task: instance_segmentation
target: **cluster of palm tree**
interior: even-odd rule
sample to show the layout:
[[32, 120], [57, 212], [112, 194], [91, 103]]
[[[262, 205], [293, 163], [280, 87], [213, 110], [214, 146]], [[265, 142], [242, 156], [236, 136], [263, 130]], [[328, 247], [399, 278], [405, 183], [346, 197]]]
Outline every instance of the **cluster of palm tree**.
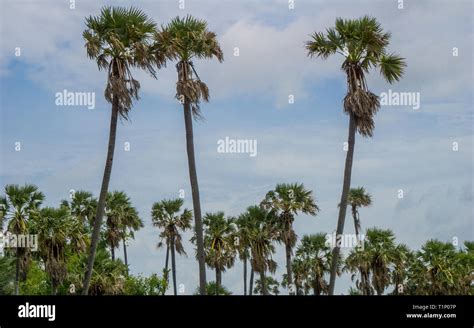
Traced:
[[[33, 185], [8, 185], [0, 201], [0, 219], [7, 222], [7, 231], [16, 234], [34, 234], [39, 236], [39, 252], [32, 253], [28, 249], [16, 248], [0, 259], [1, 268], [14, 265], [14, 293], [19, 295], [21, 282], [46, 276], [52, 294], [67, 292], [98, 295], [104, 294], [141, 293], [160, 296], [167, 291], [169, 270], [172, 274], [173, 292], [177, 294], [176, 254], [186, 255], [181, 234], [193, 227], [193, 241], [199, 268], [199, 294], [225, 295], [230, 293], [222, 284], [222, 274], [236, 264], [237, 257], [243, 264], [243, 294], [278, 295], [280, 286], [286, 287], [290, 295], [333, 294], [337, 275], [344, 271], [351, 273], [355, 282], [352, 292], [367, 295], [384, 294], [391, 285], [393, 294], [473, 294], [473, 243], [465, 243], [465, 250], [458, 250], [452, 245], [433, 240], [428, 242], [417, 252], [412, 252], [404, 245], [396, 245], [391, 230], [368, 229], [365, 240], [361, 238], [360, 208], [372, 205], [371, 195], [361, 187], [351, 189], [351, 176], [356, 132], [365, 137], [373, 137], [374, 117], [380, 106], [378, 97], [369, 90], [365, 77], [372, 68], [379, 68], [383, 78], [390, 83], [400, 80], [406, 65], [403, 58], [387, 51], [391, 35], [383, 30], [375, 18], [367, 17], [351, 20], [336, 19], [335, 27], [314, 34], [305, 46], [309, 56], [325, 59], [337, 53], [343, 57], [342, 69], [347, 75], [347, 93], [344, 99], [344, 111], [349, 117], [347, 151], [336, 233], [338, 239], [343, 234], [347, 207], [351, 208], [358, 244], [343, 260], [338, 242], [334, 248], [328, 244], [324, 233], [304, 235], [299, 242], [293, 226], [295, 218], [300, 214], [315, 216], [320, 211], [310, 191], [301, 184], [279, 184], [265, 195], [260, 204], [249, 207], [238, 217], [226, 217], [223, 212], [208, 213], [202, 218], [193, 135], [193, 120], [202, 116], [200, 104], [209, 101], [209, 89], [197, 73], [193, 59], [214, 59], [223, 62], [223, 54], [215, 33], [209, 30], [206, 22], [189, 16], [176, 18], [159, 27], [142, 11], [136, 8], [104, 7], [99, 15], [86, 18], [83, 35], [87, 56], [97, 63], [98, 69], [106, 72], [105, 100], [111, 104], [111, 114], [107, 156], [98, 200], [89, 192], [79, 191], [57, 208], [40, 208], [45, 196]], [[118, 119], [128, 120], [132, 107], [139, 98], [140, 82], [134, 78], [134, 70], [143, 70], [156, 79], [160, 69], [171, 62], [175, 63], [177, 72], [176, 97], [183, 109], [188, 164], [193, 206], [193, 211], [183, 208], [183, 199], [165, 200], [153, 204], [151, 214], [153, 225], [160, 229], [158, 247], [167, 247], [163, 277], [132, 277], [128, 271], [127, 243], [144, 224], [125, 192], [109, 191], [115, 147]], [[277, 245], [284, 246], [286, 272], [279, 283], [273, 276], [278, 266], [273, 258]], [[207, 282], [206, 265], [215, 271], [215, 282]], [[124, 253], [124, 263], [114, 255], [121, 242]], [[2, 273], [1, 280], [10, 279], [9, 273]]]
[[[71, 194], [71, 199], [62, 201], [58, 207], [41, 207], [45, 197], [35, 185], [6, 185], [5, 190], [5, 195], [0, 197], [0, 216], [3, 230], [3, 221], [7, 223], [6, 232], [16, 236], [23, 235], [37, 236], [37, 251], [32, 251], [32, 247], [5, 248], [6, 258], [15, 257], [14, 293], [18, 295], [20, 291], [20, 282], [26, 280], [31, 265], [39, 265], [47, 275], [51, 293], [57, 295], [59, 287], [64, 287], [67, 282], [74, 285], [73, 289], [82, 290], [84, 274], [86, 271], [87, 251], [90, 246], [90, 236], [94, 226], [96, 209], [98, 205], [97, 199], [88, 191], [78, 191]], [[136, 208], [131, 204], [130, 198], [123, 191], [114, 191], [107, 194], [105, 215], [108, 223], [102, 228], [99, 248], [100, 258], [95, 261], [97, 266], [93, 275], [93, 294], [113, 293], [115, 284], [109, 281], [114, 280], [118, 281], [121, 275], [124, 279], [128, 274], [128, 263], [126, 249], [127, 239], [134, 239], [134, 232], [144, 226]], [[115, 250], [122, 240], [125, 263], [115, 258]]]

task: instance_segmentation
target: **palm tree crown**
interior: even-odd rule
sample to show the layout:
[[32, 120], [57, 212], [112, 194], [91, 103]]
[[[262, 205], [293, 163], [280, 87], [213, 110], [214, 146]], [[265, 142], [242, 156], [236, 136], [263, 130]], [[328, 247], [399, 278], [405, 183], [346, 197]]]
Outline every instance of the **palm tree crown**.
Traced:
[[374, 127], [373, 117], [380, 107], [378, 97], [368, 90], [364, 74], [369, 72], [371, 68], [379, 68], [382, 76], [390, 83], [398, 81], [404, 73], [405, 60], [396, 54], [386, 52], [392, 34], [384, 31], [375, 18], [365, 16], [354, 20], [336, 19], [335, 27], [327, 29], [326, 33], [317, 32], [312, 35], [312, 40], [306, 43], [306, 48], [310, 57], [316, 56], [325, 59], [336, 53], [341, 55], [345, 58], [341, 67], [346, 73], [349, 92], [344, 100], [344, 109], [346, 113], [353, 113], [356, 121], [356, 126], [360, 134], [364, 136], [372, 136]]
[[140, 10], [132, 7], [128, 9], [120, 7], [107, 7], [102, 8], [100, 16], [89, 16], [86, 20], [86, 29], [83, 33], [87, 54], [90, 59], [96, 60], [99, 70], [107, 70], [108, 77], [105, 92], [105, 99], [112, 104], [114, 98], [117, 99], [119, 112], [122, 118], [127, 119], [131, 108], [133, 99], [138, 99], [139, 82], [132, 77], [131, 68], [141, 68], [154, 75], [155, 73], [154, 65], [161, 67], [164, 63], [152, 54], [149, 38], [156, 28], [155, 23], [144, 13]]

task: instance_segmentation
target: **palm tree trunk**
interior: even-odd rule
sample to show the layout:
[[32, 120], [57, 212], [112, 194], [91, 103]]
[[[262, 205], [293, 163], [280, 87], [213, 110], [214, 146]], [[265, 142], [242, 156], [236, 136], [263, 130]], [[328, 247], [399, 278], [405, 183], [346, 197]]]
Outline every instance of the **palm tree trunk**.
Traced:
[[115, 261], [115, 247], [111, 245], [111, 255], [112, 261]]
[[354, 221], [355, 232], [357, 237], [357, 240], [359, 240], [359, 226], [357, 216], [357, 211], [355, 206], [352, 206], [352, 214]]
[[343, 185], [339, 209], [339, 213], [336, 234], [336, 244], [333, 250], [331, 265], [330, 281], [329, 288], [329, 294], [333, 296], [337, 271], [337, 264], [339, 260], [340, 252], [340, 246], [338, 241], [343, 232], [346, 212], [347, 200], [351, 182], [351, 176], [353, 157], [354, 153], [355, 135], [356, 129], [354, 116], [351, 111], [349, 117], [348, 150], [346, 156]]
[[254, 276], [254, 272], [252, 264], [251, 265], [250, 279], [249, 286], [249, 296], [252, 296], [253, 294], [253, 290]]
[[244, 296], [248, 295], [247, 294], [247, 257], [244, 255], [243, 261], [244, 263], [243, 273], [244, 279]]
[[[165, 268], [167, 283], [169, 283], [169, 276], [168, 272], [169, 262], [170, 244], [167, 238], [166, 243], [166, 255], [165, 264]], [[163, 290], [162, 296], [163, 295], [165, 295], [166, 290]]]
[[265, 274], [263, 270], [261, 271], [260, 272], [260, 277], [261, 287], [261, 291], [262, 295], [268, 295], [266, 283]]
[[200, 200], [198, 182], [195, 160], [194, 149], [193, 133], [192, 116], [190, 103], [185, 99], [184, 106], [184, 114], [186, 134], [186, 139], [189, 173], [192, 192], [195, 226], [197, 249], [197, 256], [199, 264], [199, 273], [200, 291], [201, 295], [206, 295], [206, 276], [205, 259], [203, 239], [203, 230], [201, 214]]
[[[292, 273], [292, 269], [291, 256], [292, 250], [290, 245], [288, 241], [285, 243], [286, 257], [287, 277], [288, 287], [289, 287], [293, 284]], [[290, 287], [290, 291], [289, 293], [290, 295], [294, 295], [294, 288], [292, 292]]]
[[16, 265], [15, 282], [15, 295], [19, 295], [19, 284], [20, 266], [20, 255], [19, 248], [17, 248], [16, 255]]
[[174, 294], [176, 297], [177, 293], [176, 274], [175, 252], [175, 242], [174, 237], [171, 237], [171, 254], [172, 270], [173, 286]]
[[117, 125], [119, 105], [118, 98], [114, 97], [112, 106], [109, 136], [107, 156], [102, 183], [93, 230], [92, 234], [90, 250], [88, 261], [87, 269], [84, 281], [82, 294], [87, 296], [90, 283], [98, 242], [99, 242], [101, 225], [103, 220], [106, 198], [111, 175], [114, 154], [116, 138]]
[[129, 272], [128, 263], [127, 251], [125, 237], [123, 239], [123, 245], [124, 255], [124, 259], [125, 265], [127, 269], [127, 276]]
[[219, 295], [219, 289], [221, 286], [222, 273], [220, 269], [218, 268], [216, 268], [216, 295]]

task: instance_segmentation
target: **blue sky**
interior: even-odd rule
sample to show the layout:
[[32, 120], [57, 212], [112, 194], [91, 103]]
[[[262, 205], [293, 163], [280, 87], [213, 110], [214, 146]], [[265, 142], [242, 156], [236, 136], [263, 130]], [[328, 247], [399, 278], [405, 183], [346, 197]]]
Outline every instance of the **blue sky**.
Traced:
[[[397, 9], [397, 1], [295, 1], [295, 10], [288, 10], [287, 1], [267, 1], [257, 4], [251, 1], [187, 1], [185, 10], [178, 9], [178, 1], [133, 1], [134, 5], [144, 10], [159, 24], [168, 22], [173, 17], [189, 13], [208, 21], [210, 29], [216, 32], [224, 52], [224, 63], [196, 61], [197, 72], [210, 88], [212, 102], [201, 105], [205, 120], [195, 123], [195, 146], [203, 212], [222, 210], [229, 215], [237, 215], [263, 198], [266, 192], [280, 182], [301, 182], [313, 191], [321, 210], [317, 217], [299, 216], [295, 223], [297, 234], [333, 232], [336, 224], [345, 155], [343, 144], [347, 137], [347, 116], [342, 113], [342, 99], [345, 93], [345, 77], [340, 69], [341, 57], [324, 60], [306, 57], [304, 43], [311, 33], [332, 26], [336, 17], [355, 18], [367, 14], [375, 16], [392, 35], [392, 50], [404, 56], [408, 64], [404, 80], [389, 86], [375, 70], [368, 78], [369, 87], [376, 95], [388, 90], [421, 93], [421, 108], [417, 111], [405, 106], [384, 106], [377, 115], [374, 138], [368, 139], [357, 136], [353, 172], [353, 186], [363, 185], [374, 197], [374, 205], [361, 211], [362, 227], [391, 228], [399, 241], [415, 249], [431, 237], [445, 241], [473, 239], [473, 64], [472, 1], [405, 1], [403, 10]], [[35, 183], [47, 195], [45, 205], [55, 206], [73, 190], [90, 190], [97, 195], [100, 187], [107, 143], [110, 107], [103, 99], [104, 76], [86, 56], [81, 35], [85, 16], [97, 14], [103, 4], [130, 5], [130, 1], [76, 1], [76, 9], [70, 10], [68, 1], [6, 1], [1, 2], [0, 94], [1, 114], [0, 182], [2, 186], [11, 183]], [[139, 71], [135, 75], [142, 84], [141, 99], [132, 110], [130, 122], [119, 123], [116, 152], [110, 188], [127, 191], [146, 224], [130, 245], [131, 270], [135, 273], [161, 272], [164, 262], [164, 251], [156, 249], [158, 232], [151, 226], [149, 213], [153, 202], [177, 196], [180, 188], [186, 191], [185, 205], [192, 210], [186, 157], [182, 109], [174, 99], [176, 75], [172, 63], [154, 80]], [[55, 106], [55, 93], [63, 90], [96, 92], [96, 108]], [[191, 245], [187, 243], [188, 258], [178, 258], [178, 282], [185, 285], [186, 293], [192, 293], [197, 285], [198, 272]], [[257, 139], [259, 155], [217, 153], [217, 140], [226, 138]], [[223, 278], [223, 283], [235, 293], [242, 293], [241, 264], [237, 263]], [[284, 249], [278, 245], [276, 255], [279, 265], [276, 277], [280, 279], [284, 269]], [[337, 283], [336, 292], [343, 293], [349, 289], [350, 279], [346, 275]], [[348, 215], [345, 232], [354, 232]], [[295, 95], [295, 104], [287, 104], [288, 94]], [[15, 47], [21, 47], [21, 57], [14, 57]], [[123, 142], [130, 142], [131, 151], [124, 151]], [[16, 153], [14, 145], [20, 141], [23, 149]], [[404, 199], [397, 198], [398, 189], [404, 189]], [[459, 48], [459, 57], [452, 56], [453, 47]], [[457, 153], [452, 150], [453, 142], [460, 144]], [[239, 48], [239, 57], [233, 56], [235, 46]]]

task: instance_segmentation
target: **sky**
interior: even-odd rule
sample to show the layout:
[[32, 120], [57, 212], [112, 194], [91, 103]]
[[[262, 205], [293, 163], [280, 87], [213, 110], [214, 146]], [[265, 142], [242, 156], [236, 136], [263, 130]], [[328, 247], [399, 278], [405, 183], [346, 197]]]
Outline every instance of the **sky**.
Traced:
[[[82, 34], [85, 17], [98, 14], [103, 5], [135, 6], [142, 9], [160, 26], [175, 17], [189, 14], [207, 21], [209, 29], [216, 32], [224, 54], [224, 62], [196, 60], [195, 66], [200, 78], [209, 86], [211, 100], [201, 106], [204, 120], [194, 122], [194, 137], [202, 212], [224, 211], [226, 215], [237, 216], [249, 206], [258, 204], [277, 183], [301, 182], [311, 190], [321, 210], [316, 217], [299, 214], [294, 223], [298, 236], [320, 232], [333, 233], [336, 227], [345, 156], [344, 143], [347, 139], [348, 117], [343, 113], [342, 100], [346, 92], [345, 75], [340, 68], [342, 57], [334, 56], [326, 60], [308, 57], [304, 45], [313, 33], [333, 26], [336, 18], [356, 18], [366, 15], [374, 16], [393, 36], [388, 50], [406, 58], [407, 67], [402, 81], [389, 85], [375, 69], [367, 77], [369, 89], [379, 95], [387, 91], [420, 93], [420, 106], [383, 106], [375, 118], [374, 138], [357, 136], [351, 186], [363, 186], [373, 196], [373, 205], [360, 211], [362, 228], [378, 227], [392, 230], [400, 242], [415, 250], [432, 237], [446, 242], [474, 240], [473, 183], [473, 2], [463, 0], [403, 1], [403, 9], [399, 9], [399, 0], [313, 1], [296, 0], [291, 10], [288, 1], [226, 1], [186, 0], [181, 10], [179, 1], [106, 1], [76, 0], [73, 10], [69, 0], [0, 0], [0, 185], [29, 183], [37, 185], [46, 196], [44, 206], [56, 206], [73, 190], [86, 190], [98, 195], [105, 161], [111, 107], [103, 98], [106, 75], [86, 55]], [[192, 209], [185, 145], [184, 121], [180, 104], [175, 100], [176, 74], [174, 63], [169, 63], [154, 79], [142, 72], [133, 72], [141, 84], [140, 99], [134, 106], [129, 121], [119, 123], [110, 190], [124, 190], [131, 198], [145, 223], [128, 248], [130, 270], [136, 274], [162, 273], [166, 251], [156, 248], [159, 231], [151, 225], [150, 210], [154, 202], [179, 196], [179, 190], [185, 190], [185, 207]], [[177, 258], [177, 278], [187, 295], [193, 293], [198, 283], [198, 267], [192, 246], [188, 241], [184, 246], [189, 256]], [[83, 106], [56, 106], [55, 95], [65, 89], [72, 92], [94, 92], [96, 101], [94, 110]], [[217, 152], [218, 141], [227, 138], [257, 140], [257, 156]], [[242, 263], [236, 262], [235, 266], [223, 274], [223, 284], [235, 294], [243, 294]], [[284, 247], [278, 244], [275, 259], [279, 265], [275, 276], [279, 281], [285, 270]], [[336, 294], [346, 293], [351, 285], [350, 276], [345, 275], [336, 282]], [[348, 213], [345, 233], [355, 232]], [[208, 280], [214, 280], [214, 272], [208, 269]], [[21, 150], [14, 149], [19, 141]], [[20, 48], [21, 56], [14, 54]]]

